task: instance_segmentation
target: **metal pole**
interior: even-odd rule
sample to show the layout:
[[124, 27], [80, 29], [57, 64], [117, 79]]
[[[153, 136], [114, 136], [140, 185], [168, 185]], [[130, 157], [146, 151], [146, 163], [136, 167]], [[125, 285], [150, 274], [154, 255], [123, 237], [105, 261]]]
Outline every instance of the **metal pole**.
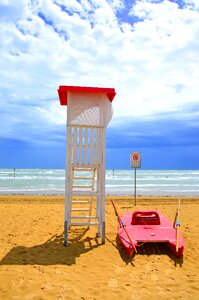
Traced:
[[134, 206], [136, 206], [136, 166], [134, 169]]

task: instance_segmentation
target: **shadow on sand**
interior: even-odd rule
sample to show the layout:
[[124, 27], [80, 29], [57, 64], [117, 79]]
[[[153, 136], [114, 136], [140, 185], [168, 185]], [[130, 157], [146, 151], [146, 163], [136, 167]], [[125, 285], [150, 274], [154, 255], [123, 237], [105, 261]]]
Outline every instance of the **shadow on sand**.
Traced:
[[117, 235], [116, 240], [117, 248], [123, 261], [127, 264], [131, 264], [134, 266], [133, 260], [136, 254], [137, 255], [148, 255], [146, 256], [155, 255], [167, 255], [173, 261], [175, 266], [180, 265], [178, 266], [182, 267], [183, 261], [183, 257], [178, 258], [172, 253], [165, 243], [150, 243], [148, 242], [143, 244], [138, 247], [137, 248], [138, 253], [137, 254], [133, 253], [132, 257], [129, 257], [126, 253], [124, 249], [121, 244], [119, 237]]
[[11, 251], [6, 254], [4, 258], [0, 261], [0, 265], [54, 265], [56, 264], [71, 265], [76, 263], [76, 258], [83, 254], [88, 252], [95, 248], [99, 247], [101, 245], [96, 238], [84, 237], [88, 229], [84, 229], [76, 229], [75, 234], [73, 232], [73, 237], [69, 241], [69, 245], [66, 247], [63, 246], [64, 240], [63, 235], [56, 235], [52, 237], [43, 244], [37, 245], [31, 247], [19, 246], [14, 247]]

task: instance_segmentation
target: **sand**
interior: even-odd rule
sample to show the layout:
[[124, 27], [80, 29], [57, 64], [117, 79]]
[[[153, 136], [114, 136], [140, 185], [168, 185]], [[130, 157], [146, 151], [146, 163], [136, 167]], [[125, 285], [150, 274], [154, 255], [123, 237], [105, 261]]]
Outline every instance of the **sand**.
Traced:
[[[97, 229], [93, 226], [89, 229], [82, 227], [72, 228], [69, 237], [69, 247], [63, 247], [63, 221], [64, 209], [63, 196], [31, 196], [22, 195], [8, 196], [0, 195], [0, 299], [32, 300], [47, 299], [76, 299], [83, 300], [106, 299], [138, 300], [151, 299], [199, 299], [199, 283], [198, 279], [199, 251], [199, 199], [183, 198], [181, 205], [181, 228], [185, 241], [185, 249], [183, 259], [178, 259], [164, 246], [151, 247], [143, 246], [138, 253], [131, 258], [127, 257], [117, 239], [117, 222], [110, 199], [114, 199], [118, 209], [122, 213], [128, 208], [133, 210], [133, 199], [126, 197], [106, 197], [106, 242], [102, 246], [100, 240], [95, 237]], [[177, 207], [177, 198], [166, 198], [138, 197], [137, 208], [142, 209], [154, 208], [159, 210], [172, 220]]]

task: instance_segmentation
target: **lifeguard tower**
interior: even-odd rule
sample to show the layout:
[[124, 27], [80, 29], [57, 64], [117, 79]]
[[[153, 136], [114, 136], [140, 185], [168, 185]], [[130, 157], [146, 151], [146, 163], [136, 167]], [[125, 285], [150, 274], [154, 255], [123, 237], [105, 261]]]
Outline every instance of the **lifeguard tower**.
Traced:
[[97, 236], [101, 238], [103, 244], [105, 241], [105, 150], [106, 128], [112, 117], [112, 102], [116, 94], [115, 89], [111, 88], [81, 87], [77, 86], [59, 86], [58, 93], [61, 105], [67, 105], [67, 135], [66, 170], [65, 193], [65, 212], [64, 235], [64, 245], [68, 246], [68, 232], [70, 226], [89, 226], [94, 225], [98, 227]]

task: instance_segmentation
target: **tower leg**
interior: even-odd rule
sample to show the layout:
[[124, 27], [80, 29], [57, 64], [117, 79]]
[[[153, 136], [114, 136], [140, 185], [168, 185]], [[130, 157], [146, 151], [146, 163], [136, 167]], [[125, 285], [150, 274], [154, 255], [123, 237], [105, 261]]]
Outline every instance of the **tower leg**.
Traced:
[[102, 228], [101, 241], [103, 245], [105, 242], [105, 222], [102, 222]]
[[99, 231], [101, 231], [100, 224], [98, 224], [98, 230], [96, 234], [96, 238], [99, 238], [101, 236], [101, 232]]
[[65, 221], [64, 226], [64, 246], [68, 246], [68, 223], [69, 222]]

